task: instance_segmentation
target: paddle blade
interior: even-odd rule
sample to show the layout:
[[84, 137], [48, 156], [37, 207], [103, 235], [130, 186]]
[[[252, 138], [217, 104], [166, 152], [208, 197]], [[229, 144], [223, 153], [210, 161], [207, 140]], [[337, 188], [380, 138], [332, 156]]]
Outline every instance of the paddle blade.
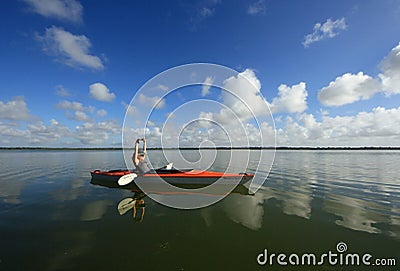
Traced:
[[124, 198], [118, 205], [118, 211], [120, 215], [122, 215], [124, 214], [131, 209], [132, 209], [136, 201], [132, 198]]
[[134, 173], [130, 173], [130, 174], [125, 175], [119, 178], [118, 183], [121, 186], [126, 185], [132, 182], [137, 176], [138, 175]]

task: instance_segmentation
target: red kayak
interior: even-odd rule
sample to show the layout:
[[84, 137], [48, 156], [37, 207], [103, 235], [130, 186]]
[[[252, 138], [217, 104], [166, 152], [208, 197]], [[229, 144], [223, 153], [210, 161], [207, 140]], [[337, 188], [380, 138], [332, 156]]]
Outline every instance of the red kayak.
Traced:
[[[229, 173], [206, 171], [187, 169], [182, 170], [178, 169], [167, 170], [163, 169], [159, 169], [136, 177], [134, 183], [143, 182], [159, 182], [160, 178], [169, 183], [175, 185], [209, 185], [218, 181], [219, 184], [226, 184], [234, 182], [238, 182], [240, 184], [244, 184], [253, 178], [254, 174], [241, 173], [237, 174]], [[91, 172], [92, 180], [116, 182], [123, 176], [128, 174], [135, 173], [134, 171], [123, 169], [104, 171], [96, 170]]]

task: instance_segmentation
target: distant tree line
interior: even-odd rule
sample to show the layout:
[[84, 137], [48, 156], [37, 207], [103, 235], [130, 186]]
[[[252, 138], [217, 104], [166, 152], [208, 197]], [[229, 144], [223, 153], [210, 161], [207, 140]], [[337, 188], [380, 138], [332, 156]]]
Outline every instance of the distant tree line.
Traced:
[[[194, 147], [164, 148], [158, 147], [146, 148], [149, 150], [201, 150], [199, 149], [205, 150], [209, 149], [226, 150], [276, 150], [400, 150], [400, 146], [384, 146], [380, 147], [374, 146], [366, 146], [330, 147], [308, 147], [301, 146], [295, 147], [289, 146], [267, 147], [263, 147], [254, 146], [250, 147], [204, 147], [200, 148], [198, 147]], [[0, 150], [123, 150], [123, 147], [0, 147]], [[134, 149], [132, 148], [124, 148], [127, 149]]]

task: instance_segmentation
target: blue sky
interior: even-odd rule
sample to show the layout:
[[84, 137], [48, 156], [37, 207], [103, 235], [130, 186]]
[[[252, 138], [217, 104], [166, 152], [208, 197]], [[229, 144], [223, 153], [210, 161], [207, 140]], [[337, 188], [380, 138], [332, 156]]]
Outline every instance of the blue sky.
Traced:
[[[269, 1], [265, 0], [249, 1], [126, 1], [22, 0], [3, 2], [0, 17], [2, 41], [0, 45], [1, 62], [0, 69], [0, 146], [43, 146], [88, 147], [121, 146], [121, 131], [127, 107], [141, 86], [159, 73], [176, 66], [198, 62], [219, 64], [236, 70], [242, 75], [247, 76], [265, 98], [272, 111], [275, 122], [277, 146], [400, 146], [400, 32], [400, 1]], [[152, 145], [158, 145], [164, 117], [185, 102], [203, 98], [220, 102], [222, 106], [232, 106], [218, 88], [211, 88], [207, 95], [201, 95], [202, 87], [198, 86], [186, 91], [177, 91], [165, 98], [162, 114], [145, 132]], [[225, 138], [212, 135], [213, 128], [207, 134], [193, 128], [185, 130], [185, 145], [192, 146], [213, 138], [216, 145], [224, 145]], [[206, 107], [192, 111], [193, 119], [206, 115], [224, 123], [222, 111]], [[239, 91], [249, 99], [251, 106], [257, 107], [256, 93], [244, 88]], [[160, 95], [144, 92], [141, 101], [144, 105]], [[246, 134], [258, 133], [247, 119], [239, 119], [250, 127]], [[235, 137], [235, 128], [227, 124], [225, 128]], [[141, 137], [142, 125], [132, 129]], [[169, 86], [158, 86], [162, 90], [169, 90]], [[208, 84], [213, 82], [211, 73]], [[249, 143], [257, 146], [256, 140]]]

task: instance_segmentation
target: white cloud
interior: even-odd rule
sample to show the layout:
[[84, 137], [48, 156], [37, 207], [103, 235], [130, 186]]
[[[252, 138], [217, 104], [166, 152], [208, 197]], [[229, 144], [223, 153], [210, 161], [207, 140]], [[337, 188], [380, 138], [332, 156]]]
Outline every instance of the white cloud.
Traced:
[[303, 82], [300, 83], [291, 87], [287, 87], [289, 86], [283, 84], [279, 86], [278, 91], [278, 96], [274, 98], [270, 106], [273, 113], [283, 112], [294, 113], [299, 113], [304, 112], [307, 108], [307, 98], [308, 94], [306, 88], [306, 84]]
[[[160, 146], [161, 138], [162, 137], [164, 147], [177, 147], [178, 145], [182, 147], [191, 147], [198, 146], [202, 143], [212, 142], [216, 146], [261, 146], [261, 131], [263, 137], [274, 138], [275, 132], [271, 126], [265, 122], [260, 122], [260, 127], [256, 127], [250, 123], [243, 123], [243, 127], [241, 124], [235, 123], [231, 125], [234, 121], [232, 118], [230, 123], [224, 124], [219, 123], [217, 120], [205, 117], [204, 119], [197, 119], [199, 121], [191, 122], [190, 125], [180, 126], [176, 123], [164, 126], [162, 130], [159, 126], [152, 125], [148, 125], [145, 133], [150, 145], [155, 146]], [[141, 134], [136, 130], [132, 130], [131, 137], [136, 133]], [[211, 119], [211, 122], [206, 121]]]
[[111, 136], [119, 136], [121, 133], [121, 127], [114, 121], [103, 121], [105, 122], [93, 123], [85, 123], [78, 127], [77, 125], [74, 137], [79, 140], [82, 144], [87, 145], [99, 145], [107, 143]]
[[227, 78], [222, 87], [230, 92], [223, 91], [221, 96], [222, 98], [222, 103], [230, 109], [225, 108], [221, 109], [219, 113], [202, 112], [199, 116], [203, 117], [205, 116], [218, 122], [224, 124], [230, 123], [232, 119], [238, 118], [240, 121], [244, 122], [255, 117], [264, 116], [268, 113], [268, 105], [270, 108], [272, 113], [299, 113], [304, 112], [307, 108], [307, 99], [308, 93], [306, 89], [306, 84], [302, 82], [296, 85], [290, 87], [283, 84], [278, 88], [278, 96], [273, 99], [271, 104], [265, 101], [260, 92], [261, 84], [254, 72], [250, 69], [247, 69], [236, 77]]
[[156, 90], [160, 90], [165, 92], [169, 90], [169, 87], [165, 85], [161, 84], [159, 84], [155, 87], [153, 88]]
[[93, 98], [99, 101], [108, 102], [110, 102], [114, 100], [116, 96], [113, 92], [112, 94], [109, 89], [104, 84], [100, 83], [95, 83], [89, 86], [89, 92], [92, 97]]
[[221, 108], [218, 113], [208, 112], [200, 112], [199, 117], [215, 121], [223, 126], [228, 125], [230, 126], [238, 124], [238, 120], [244, 122], [265, 113], [267, 105], [260, 93], [261, 84], [253, 70], [247, 68], [245, 71], [229, 78], [224, 81], [222, 87], [224, 90], [221, 94], [222, 104], [226, 106]]
[[266, 5], [265, 0], [259, 0], [255, 2], [251, 4], [250, 4], [247, 10], [247, 13], [251, 15], [265, 14], [266, 10]]
[[85, 35], [76, 35], [57, 27], [53, 26], [48, 28], [43, 36], [38, 35], [38, 39], [42, 44], [45, 52], [56, 57], [58, 61], [75, 68], [89, 68], [95, 70], [102, 70], [104, 66], [101, 59], [95, 55], [91, 55], [89, 51], [91, 44], [90, 40]]
[[101, 109], [97, 111], [97, 115], [101, 117], [105, 117], [107, 115], [107, 111], [103, 109]]
[[58, 96], [63, 97], [67, 97], [71, 95], [69, 91], [62, 85], [58, 85], [56, 86], [56, 90], [55, 94]]
[[92, 121], [85, 112], [79, 111], [75, 111], [73, 115], [70, 117], [74, 120], [79, 121], [84, 121], [89, 122], [87, 121]]
[[371, 98], [374, 94], [380, 91], [380, 85], [378, 81], [367, 75], [364, 75], [363, 72], [360, 72], [356, 74], [347, 73], [341, 76], [336, 78], [334, 82], [330, 82], [328, 86], [321, 89], [318, 95], [318, 98], [322, 104], [329, 106], [340, 106], [346, 104], [352, 103], [357, 101]]
[[218, 0], [211, 0], [207, 1], [201, 1], [194, 5], [198, 5], [197, 12], [198, 12], [197, 17], [198, 15], [198, 20], [201, 20], [214, 15], [216, 11], [216, 6], [222, 1]]
[[324, 117], [323, 120], [324, 128], [337, 130], [336, 136], [341, 137], [345, 136], [352, 137], [364, 137], [368, 138], [385, 136], [388, 144], [390, 141], [390, 137], [394, 137], [400, 140], [400, 108], [385, 109], [384, 107], [376, 107], [370, 112], [359, 112], [356, 116], [344, 117], [337, 116], [335, 117]]
[[189, 20], [191, 30], [194, 31], [196, 30], [199, 24], [216, 14], [217, 5], [222, 1], [218, 0], [212, 0], [210, 1], [186, 1], [187, 3], [185, 4], [188, 12], [191, 14]]
[[[218, 146], [247, 146], [249, 138], [250, 144], [265, 145], [265, 142], [261, 142], [259, 128], [254, 127], [256, 120], [261, 124], [266, 120], [273, 121], [269, 117], [268, 104], [263, 98], [260, 92], [261, 84], [253, 70], [247, 68], [246, 70], [223, 81], [221, 88], [223, 90], [220, 95], [221, 101], [206, 107], [209, 111], [202, 111], [204, 107], [199, 107], [200, 111], [197, 116], [193, 116], [196, 121], [182, 120], [183, 116], [187, 116], [192, 120], [190, 115], [192, 111], [197, 112], [195, 105], [191, 106], [188, 114], [181, 114], [178, 121], [182, 121], [182, 127], [177, 123], [173, 121], [171, 125], [163, 127], [163, 135], [164, 143], [173, 145], [177, 143], [175, 138], [179, 138], [179, 144], [187, 146], [197, 146], [201, 143], [209, 140]], [[267, 125], [263, 125], [263, 136], [266, 132], [270, 135], [271, 129]], [[273, 141], [274, 136], [271, 136], [269, 141]], [[179, 132], [184, 128], [184, 133]]]
[[[272, 113], [303, 113], [307, 108], [307, 95], [306, 84], [303, 82], [290, 87], [282, 84], [279, 88], [278, 96], [273, 99], [272, 104], [265, 101], [260, 92], [261, 87], [261, 83], [255, 74], [250, 68], [234, 77], [231, 77], [224, 81], [223, 88], [227, 90], [222, 92], [221, 96], [222, 104], [226, 106], [221, 109], [217, 112], [200, 112], [199, 119], [209, 120], [214, 121], [231, 132], [230, 138], [233, 144], [240, 145], [247, 145], [242, 139], [245, 138], [249, 139], [250, 144], [263, 145], [274, 145], [274, 132], [272, 126], [267, 124], [270, 123], [268, 105], [271, 109]], [[261, 128], [264, 142], [261, 142], [260, 127], [256, 128], [252, 122], [255, 118], [259, 122], [264, 123]], [[206, 121], [202, 121], [198, 124], [204, 128], [210, 129], [211, 125]], [[229, 144], [222, 136], [220, 140], [216, 139], [216, 141], [224, 145]]]
[[339, 106], [352, 103], [361, 100], [371, 99], [375, 93], [383, 93], [388, 96], [398, 94], [400, 94], [400, 42], [382, 61], [379, 66], [382, 72], [375, 78], [360, 72], [356, 74], [347, 73], [336, 78], [335, 81], [330, 82], [328, 86], [321, 89], [318, 95], [318, 97], [321, 103], [328, 106]]
[[121, 103], [125, 110], [127, 115], [136, 116], [134, 115], [138, 114], [138, 110], [135, 106], [127, 104], [128, 103], [123, 102]]
[[55, 119], [51, 119], [50, 121], [51, 125], [57, 125], [60, 123]]
[[212, 85], [214, 82], [214, 78], [209, 76], [210, 77], [206, 77], [205, 81], [203, 82], [202, 91], [201, 89], [201, 94], [203, 97], [209, 94], [209, 90]]
[[[282, 122], [283, 127], [277, 130], [277, 146], [400, 146], [400, 107], [389, 109], [378, 107], [369, 112], [360, 112], [355, 115], [343, 116], [334, 116], [322, 115], [320, 121], [312, 114], [301, 113], [293, 117], [287, 117]], [[61, 124], [56, 119], [51, 119], [48, 125], [40, 121], [26, 124], [26, 128], [10, 122], [0, 124], [0, 143], [21, 146], [32, 144], [37, 145], [63, 145], [63, 142], [71, 142], [75, 144], [106, 146], [111, 142], [117, 141], [121, 134], [121, 127], [116, 121], [88, 122], [71, 129]], [[228, 146], [231, 141], [234, 146], [244, 145], [243, 137], [247, 137], [251, 146], [256, 146], [260, 144], [260, 127], [265, 137], [273, 137], [274, 132], [271, 126], [267, 123], [262, 122], [259, 129], [250, 123], [244, 123], [244, 131], [238, 127], [224, 126], [228, 131], [229, 140], [223, 130], [215, 125], [204, 128], [200, 122], [186, 128], [183, 133], [179, 133], [180, 129], [169, 130], [169, 135], [154, 123], [149, 121], [146, 132], [150, 146], [158, 146], [162, 135], [165, 139], [166, 146], [175, 146], [177, 139], [184, 146], [196, 146], [205, 140], [209, 140], [218, 146]], [[144, 133], [139, 127], [135, 132], [135, 136]]]
[[[30, 134], [28, 130], [26, 130], [18, 129], [18, 128], [15, 124], [5, 123], [0, 122], [0, 135], [3, 142], [8, 141], [11, 139], [15, 140], [16, 138], [25, 137], [27, 138]], [[6, 137], [7, 139], [4, 138]]]
[[322, 40], [328, 38], [332, 38], [338, 35], [339, 34], [341, 30], [343, 30], [347, 29], [345, 18], [341, 18], [334, 21], [333, 22], [330, 18], [324, 23], [318, 23], [314, 25], [314, 32], [305, 36], [304, 38], [303, 45], [304, 47], [308, 47], [311, 44]]
[[83, 8], [79, 1], [73, 0], [25, 0], [25, 2], [29, 4], [33, 10], [35, 12], [45, 17], [57, 18], [61, 20], [74, 22], [76, 23], [82, 21]]
[[41, 121], [37, 121], [33, 123], [28, 123], [25, 128], [19, 127], [15, 125], [8, 124], [4, 124], [0, 122], [0, 142], [3, 144], [14, 146], [39, 145], [45, 144], [48, 145], [64, 138], [71, 136], [71, 132], [67, 127], [60, 124], [54, 119], [50, 119], [50, 125], [46, 125]]
[[400, 43], [395, 47], [394, 47], [388, 55], [383, 60], [380, 64], [380, 67], [383, 73], [379, 74], [379, 78], [381, 79], [382, 83], [382, 87], [386, 94], [389, 95], [396, 94], [400, 94]]
[[165, 118], [168, 119], [172, 119], [176, 118], [176, 114], [174, 112], [170, 112], [166, 114], [165, 113]]
[[199, 16], [203, 18], [209, 17], [213, 15], [215, 11], [215, 9], [214, 8], [202, 7], [199, 11]]
[[353, 116], [338, 116], [332, 117], [324, 115], [319, 123], [312, 114], [300, 114], [295, 121], [292, 117], [287, 117], [285, 127], [279, 129], [277, 135], [278, 145], [295, 146], [396, 146], [400, 145], [400, 108], [386, 109], [382, 107], [378, 107], [369, 112], [360, 112]]
[[[265, 101], [260, 92], [261, 84], [254, 72], [250, 69], [247, 69], [238, 75], [238, 77], [231, 77], [225, 81], [223, 87], [233, 93], [222, 92], [222, 99], [224, 104], [235, 112], [240, 119], [244, 120], [264, 114], [268, 111], [266, 107], [269, 106], [272, 113], [286, 112], [287, 113], [297, 113], [305, 111], [307, 108], [307, 98], [308, 94], [306, 88], [306, 84], [302, 82], [291, 87], [283, 84], [278, 87], [278, 96], [273, 99], [271, 104]], [[236, 95], [244, 101], [239, 101], [235, 96]], [[252, 112], [246, 107], [244, 103], [248, 105]]]
[[[48, 125], [29, 114], [26, 104], [22, 97], [17, 97], [6, 103], [0, 101], [0, 144], [7, 146], [63, 146], [69, 143], [69, 146], [90, 145], [106, 146], [118, 141], [121, 134], [121, 126], [115, 121], [106, 121], [95, 123], [85, 112], [94, 113], [94, 107], [88, 106], [84, 106], [80, 103], [76, 102], [63, 101], [56, 105], [56, 107], [67, 111], [67, 116], [78, 121], [86, 122], [72, 130], [55, 119], [50, 119]], [[96, 114], [103, 116], [108, 113], [101, 108]], [[5, 122], [1, 122], [4, 118]]]
[[84, 107], [82, 103], [77, 102], [63, 101], [62, 101], [57, 104], [56, 103], [56, 108], [66, 110], [84, 110]]
[[50, 125], [47, 126], [42, 122], [41, 121], [34, 124], [30, 124], [28, 125], [28, 129], [30, 136], [29, 135], [29, 140], [34, 142], [37, 143], [47, 143], [51, 141], [54, 141], [61, 138], [69, 137], [72, 135], [70, 130], [66, 126], [59, 124], [57, 120], [51, 118]]
[[9, 123], [0, 123], [0, 143], [12, 146], [25, 146], [29, 145], [38, 146], [65, 146], [66, 143], [70, 146], [88, 145], [105, 146], [110, 146], [112, 142], [116, 142], [120, 139], [121, 131], [121, 127], [116, 121], [105, 121], [96, 123], [92, 122], [86, 122], [72, 129], [71, 129], [66, 126], [61, 124], [55, 119], [51, 119], [49, 124], [39, 121], [32, 123], [28, 123], [25, 127], [12, 125]]
[[[243, 73], [239, 73], [237, 77], [230, 77], [224, 81], [223, 88], [230, 92], [224, 91], [222, 93], [222, 98], [224, 105], [232, 109], [237, 116], [242, 120], [246, 120], [255, 116], [265, 113], [265, 109], [266, 105], [265, 101], [260, 93], [261, 84], [254, 71], [250, 69], [246, 69]], [[236, 97], [240, 97], [241, 101]]]
[[65, 110], [74, 111], [78, 111], [94, 113], [94, 107], [92, 106], [85, 107], [82, 103], [73, 101], [75, 102], [66, 101], [64, 100], [55, 105], [56, 108]]
[[18, 96], [7, 102], [0, 101], [0, 119], [13, 120], [29, 120], [33, 118], [34, 118], [31, 114], [30, 116], [29, 110], [25, 101], [23, 97]]
[[141, 104], [151, 108], [161, 109], [162, 108], [166, 105], [165, 100], [157, 96], [149, 97], [141, 93], [138, 96], [138, 102]]
[[156, 125], [153, 121], [149, 120], [148, 120], [146, 124], [147, 126], [151, 127], [155, 127]]
[[[94, 121], [88, 116], [86, 112], [90, 113], [94, 113], [95, 109], [95, 107], [91, 106], [85, 106], [81, 103], [77, 102], [64, 101], [62, 101], [55, 105], [56, 108], [61, 109], [66, 111], [66, 115], [68, 118], [73, 120], [83, 122], [81, 121], [90, 122]], [[73, 111], [75, 112], [70, 112]]]

